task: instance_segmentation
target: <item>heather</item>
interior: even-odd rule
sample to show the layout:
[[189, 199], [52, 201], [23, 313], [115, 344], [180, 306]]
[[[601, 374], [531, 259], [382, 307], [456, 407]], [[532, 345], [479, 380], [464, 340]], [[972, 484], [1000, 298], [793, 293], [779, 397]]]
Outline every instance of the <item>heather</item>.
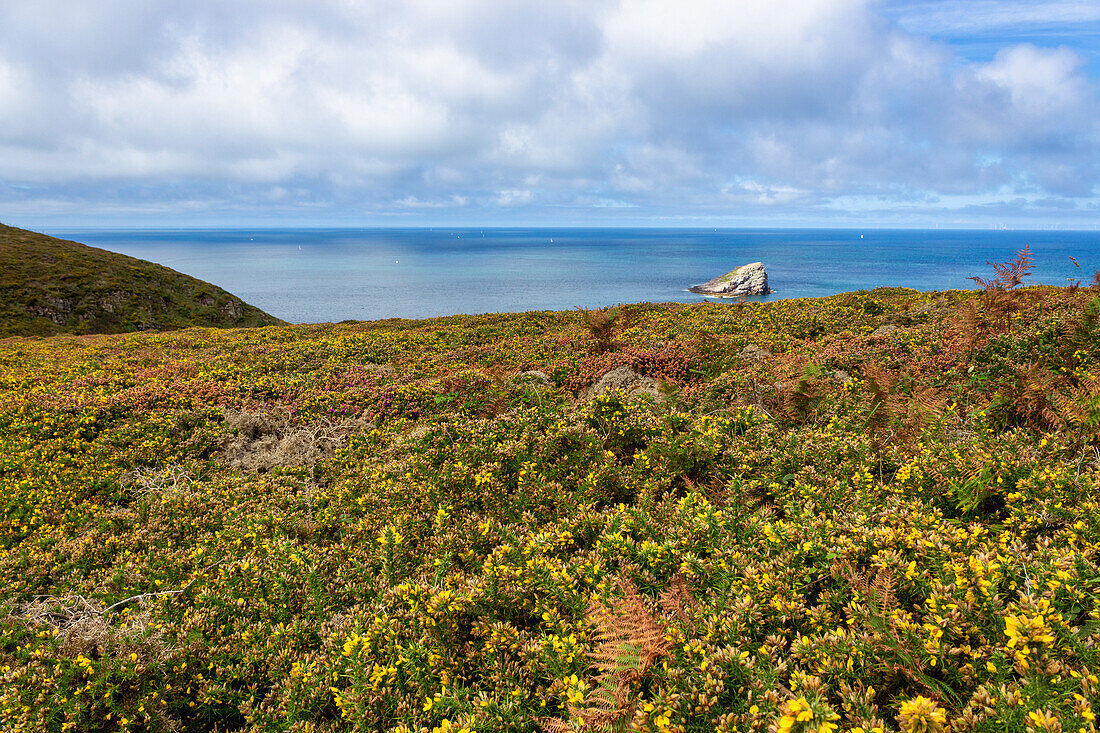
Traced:
[[[0, 722], [6, 730], [490, 731], [495, 730], [787, 731], [1093, 731], [1099, 683], [1100, 293], [1090, 287], [1018, 287], [1027, 259], [1011, 262], [978, 290], [932, 293], [887, 289], [770, 303], [639, 304], [601, 311], [544, 312], [229, 330], [3, 340], [0, 345]], [[616, 367], [627, 367], [657, 386], [588, 396], [584, 389]]]

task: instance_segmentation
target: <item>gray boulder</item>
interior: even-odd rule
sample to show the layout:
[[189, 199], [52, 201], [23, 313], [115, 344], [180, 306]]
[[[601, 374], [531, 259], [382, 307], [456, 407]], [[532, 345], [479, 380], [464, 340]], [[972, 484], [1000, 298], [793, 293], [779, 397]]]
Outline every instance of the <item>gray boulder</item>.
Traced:
[[754, 344], [748, 344], [738, 353], [738, 357], [744, 361], [757, 362], [766, 361], [774, 356], [770, 351], [760, 348]]
[[836, 382], [843, 385], [851, 381], [852, 377], [846, 370], [834, 370], [828, 375]]
[[735, 297], [747, 295], [761, 295], [771, 293], [766, 272], [763, 262], [757, 262], [744, 265], [736, 269], [702, 284], [689, 287], [690, 292], [706, 295], [712, 295], [724, 297]]
[[658, 383], [655, 379], [640, 374], [627, 366], [620, 366], [605, 373], [593, 384], [581, 391], [578, 396], [580, 400], [587, 401], [615, 389], [623, 390], [630, 398], [640, 394], [649, 394], [655, 397], [659, 397]]

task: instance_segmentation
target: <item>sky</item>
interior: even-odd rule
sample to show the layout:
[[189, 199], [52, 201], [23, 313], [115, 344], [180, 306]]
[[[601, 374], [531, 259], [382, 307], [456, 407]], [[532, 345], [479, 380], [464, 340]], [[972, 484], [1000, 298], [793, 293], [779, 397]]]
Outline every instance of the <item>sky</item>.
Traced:
[[0, 0], [0, 221], [19, 226], [836, 226], [1100, 228], [1100, 3], [1095, 0], [552, 0], [404, 0], [400, 2], [337, 0]]

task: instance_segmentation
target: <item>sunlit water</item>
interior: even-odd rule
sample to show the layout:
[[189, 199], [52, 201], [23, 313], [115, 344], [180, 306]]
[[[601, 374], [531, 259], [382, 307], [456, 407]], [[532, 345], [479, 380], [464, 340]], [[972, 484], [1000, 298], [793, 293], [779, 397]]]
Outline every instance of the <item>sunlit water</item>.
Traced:
[[[325, 322], [349, 319], [413, 318], [452, 314], [594, 307], [625, 302], [702, 301], [685, 289], [749, 262], [764, 261], [774, 293], [762, 299], [819, 296], [886, 285], [931, 290], [975, 287], [966, 277], [992, 273], [985, 261], [1004, 261], [1029, 243], [1037, 260], [1033, 282], [1064, 285], [1069, 277], [1087, 282], [1100, 266], [1100, 232], [939, 230], [549, 229], [435, 229], [262, 229], [52, 230], [48, 233], [161, 264], [219, 286], [277, 317], [293, 322]], [[1069, 256], [1076, 257], [1083, 267], [1076, 269]]]

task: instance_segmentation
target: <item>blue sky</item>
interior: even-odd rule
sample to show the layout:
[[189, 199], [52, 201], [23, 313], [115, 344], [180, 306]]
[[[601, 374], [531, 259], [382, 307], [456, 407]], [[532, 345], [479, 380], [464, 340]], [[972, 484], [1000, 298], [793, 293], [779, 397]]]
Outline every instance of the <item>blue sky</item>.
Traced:
[[0, 0], [0, 221], [21, 226], [344, 225], [911, 226], [1100, 227], [1100, 4], [1094, 0], [905, 2], [842, 0], [560, 0], [546, 4], [518, 0], [407, 0], [401, 3], [285, 0], [96, 2]]

